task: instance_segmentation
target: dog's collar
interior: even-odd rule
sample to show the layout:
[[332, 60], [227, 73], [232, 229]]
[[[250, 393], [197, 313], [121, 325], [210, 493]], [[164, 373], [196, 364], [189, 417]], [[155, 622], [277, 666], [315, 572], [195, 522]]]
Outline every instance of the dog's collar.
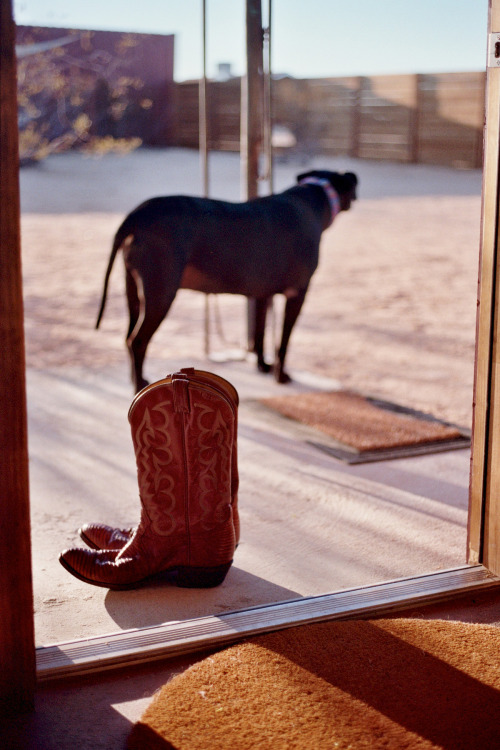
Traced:
[[321, 178], [310, 176], [311, 177], [306, 177], [300, 181], [300, 185], [308, 184], [317, 185], [323, 188], [327, 196], [329, 203], [331, 215], [330, 216], [330, 220], [327, 226], [330, 226], [341, 209], [340, 204], [340, 198], [336, 190], [332, 186], [328, 180]]

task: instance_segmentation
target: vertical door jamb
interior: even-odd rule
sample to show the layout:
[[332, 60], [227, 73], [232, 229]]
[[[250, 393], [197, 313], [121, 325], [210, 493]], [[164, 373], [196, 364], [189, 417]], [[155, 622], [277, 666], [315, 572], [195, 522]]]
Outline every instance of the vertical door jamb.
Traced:
[[[470, 564], [481, 562], [494, 573], [500, 573], [500, 524], [500, 323], [498, 276], [497, 270], [500, 226], [499, 219], [500, 72], [500, 68], [487, 66], [484, 147], [483, 186], [476, 342], [473, 425], [473, 440], [472, 444], [467, 559]], [[500, 32], [500, 0], [489, 0], [488, 35], [496, 31]]]
[[0, 349], [2, 360], [0, 371], [0, 665], [0, 709], [32, 709], [35, 689], [35, 654], [31, 554], [26, 389], [25, 376], [24, 326], [21, 263], [18, 129], [17, 116], [17, 92], [15, 34], [11, 0], [0, 0], [0, 298]]

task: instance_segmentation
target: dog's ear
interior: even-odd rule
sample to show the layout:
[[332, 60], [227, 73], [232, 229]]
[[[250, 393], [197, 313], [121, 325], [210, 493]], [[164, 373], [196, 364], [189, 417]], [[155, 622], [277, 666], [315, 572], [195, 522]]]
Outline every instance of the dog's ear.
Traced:
[[297, 183], [299, 183], [304, 179], [308, 177], [313, 176], [313, 172], [307, 172], [297, 176], [296, 181], [297, 179]]
[[297, 182], [300, 183], [304, 179], [309, 177], [313, 177], [325, 179], [329, 179], [330, 174], [336, 174], [338, 173], [333, 173], [322, 170], [312, 170], [305, 173], [301, 174], [297, 176]]
[[329, 180], [333, 188], [341, 195], [354, 191], [358, 183], [357, 177], [353, 172], [339, 173], [332, 172], [330, 175]]
[[358, 179], [356, 174], [351, 172], [347, 172], [343, 175], [346, 181], [351, 187], [351, 188], [355, 188], [358, 184]]

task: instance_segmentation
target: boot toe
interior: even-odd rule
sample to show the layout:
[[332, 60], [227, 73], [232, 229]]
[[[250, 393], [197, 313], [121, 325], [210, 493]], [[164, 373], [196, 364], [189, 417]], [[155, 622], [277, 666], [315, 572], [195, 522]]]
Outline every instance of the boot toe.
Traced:
[[85, 582], [100, 586], [106, 586], [113, 584], [115, 561], [117, 552], [113, 551], [95, 551], [76, 548], [64, 550], [58, 559], [65, 569], [77, 578]]

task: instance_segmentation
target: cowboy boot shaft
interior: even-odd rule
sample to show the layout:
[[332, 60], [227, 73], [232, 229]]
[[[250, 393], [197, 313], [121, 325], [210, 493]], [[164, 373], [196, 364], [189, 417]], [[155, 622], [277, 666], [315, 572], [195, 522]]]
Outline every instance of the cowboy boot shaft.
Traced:
[[196, 370], [193, 368], [183, 368], [180, 372], [189, 376], [189, 379], [194, 383], [215, 388], [217, 392], [221, 393], [230, 406], [234, 421], [233, 432], [233, 440], [231, 446], [231, 502], [236, 543], [238, 545], [240, 538], [240, 526], [238, 508], [238, 497], [239, 481], [237, 440], [238, 442], [238, 411], [239, 399], [237, 391], [231, 383], [219, 376], [203, 370]]
[[189, 401], [189, 412], [184, 413], [184, 428], [185, 442], [190, 546], [189, 565], [197, 566], [222, 564], [233, 557], [236, 541], [236, 533], [232, 492], [234, 488], [233, 477], [234, 467], [233, 458], [236, 440], [236, 411], [231, 403], [220, 394], [209, 389], [187, 386], [187, 381], [176, 381], [173, 386], [183, 390]]
[[129, 416], [136, 458], [140, 496], [143, 510], [141, 522], [131, 542], [126, 545], [119, 557], [140, 556], [149, 565], [200, 567], [222, 565], [231, 561], [235, 545], [235, 535], [231, 502], [232, 478], [232, 449], [235, 437], [236, 408], [223, 392], [210, 384], [197, 382], [184, 371], [148, 387], [137, 396], [130, 409]]
[[222, 393], [224, 397], [228, 402], [234, 417], [233, 440], [231, 448], [231, 502], [233, 514], [233, 522], [235, 529], [236, 545], [238, 545], [240, 537], [240, 527], [238, 509], [238, 499], [239, 479], [237, 454], [238, 428], [238, 411], [239, 399], [237, 391], [231, 383], [219, 376], [204, 370], [196, 370], [193, 368], [183, 368], [180, 372], [189, 375], [190, 380], [206, 386], [211, 386]]

